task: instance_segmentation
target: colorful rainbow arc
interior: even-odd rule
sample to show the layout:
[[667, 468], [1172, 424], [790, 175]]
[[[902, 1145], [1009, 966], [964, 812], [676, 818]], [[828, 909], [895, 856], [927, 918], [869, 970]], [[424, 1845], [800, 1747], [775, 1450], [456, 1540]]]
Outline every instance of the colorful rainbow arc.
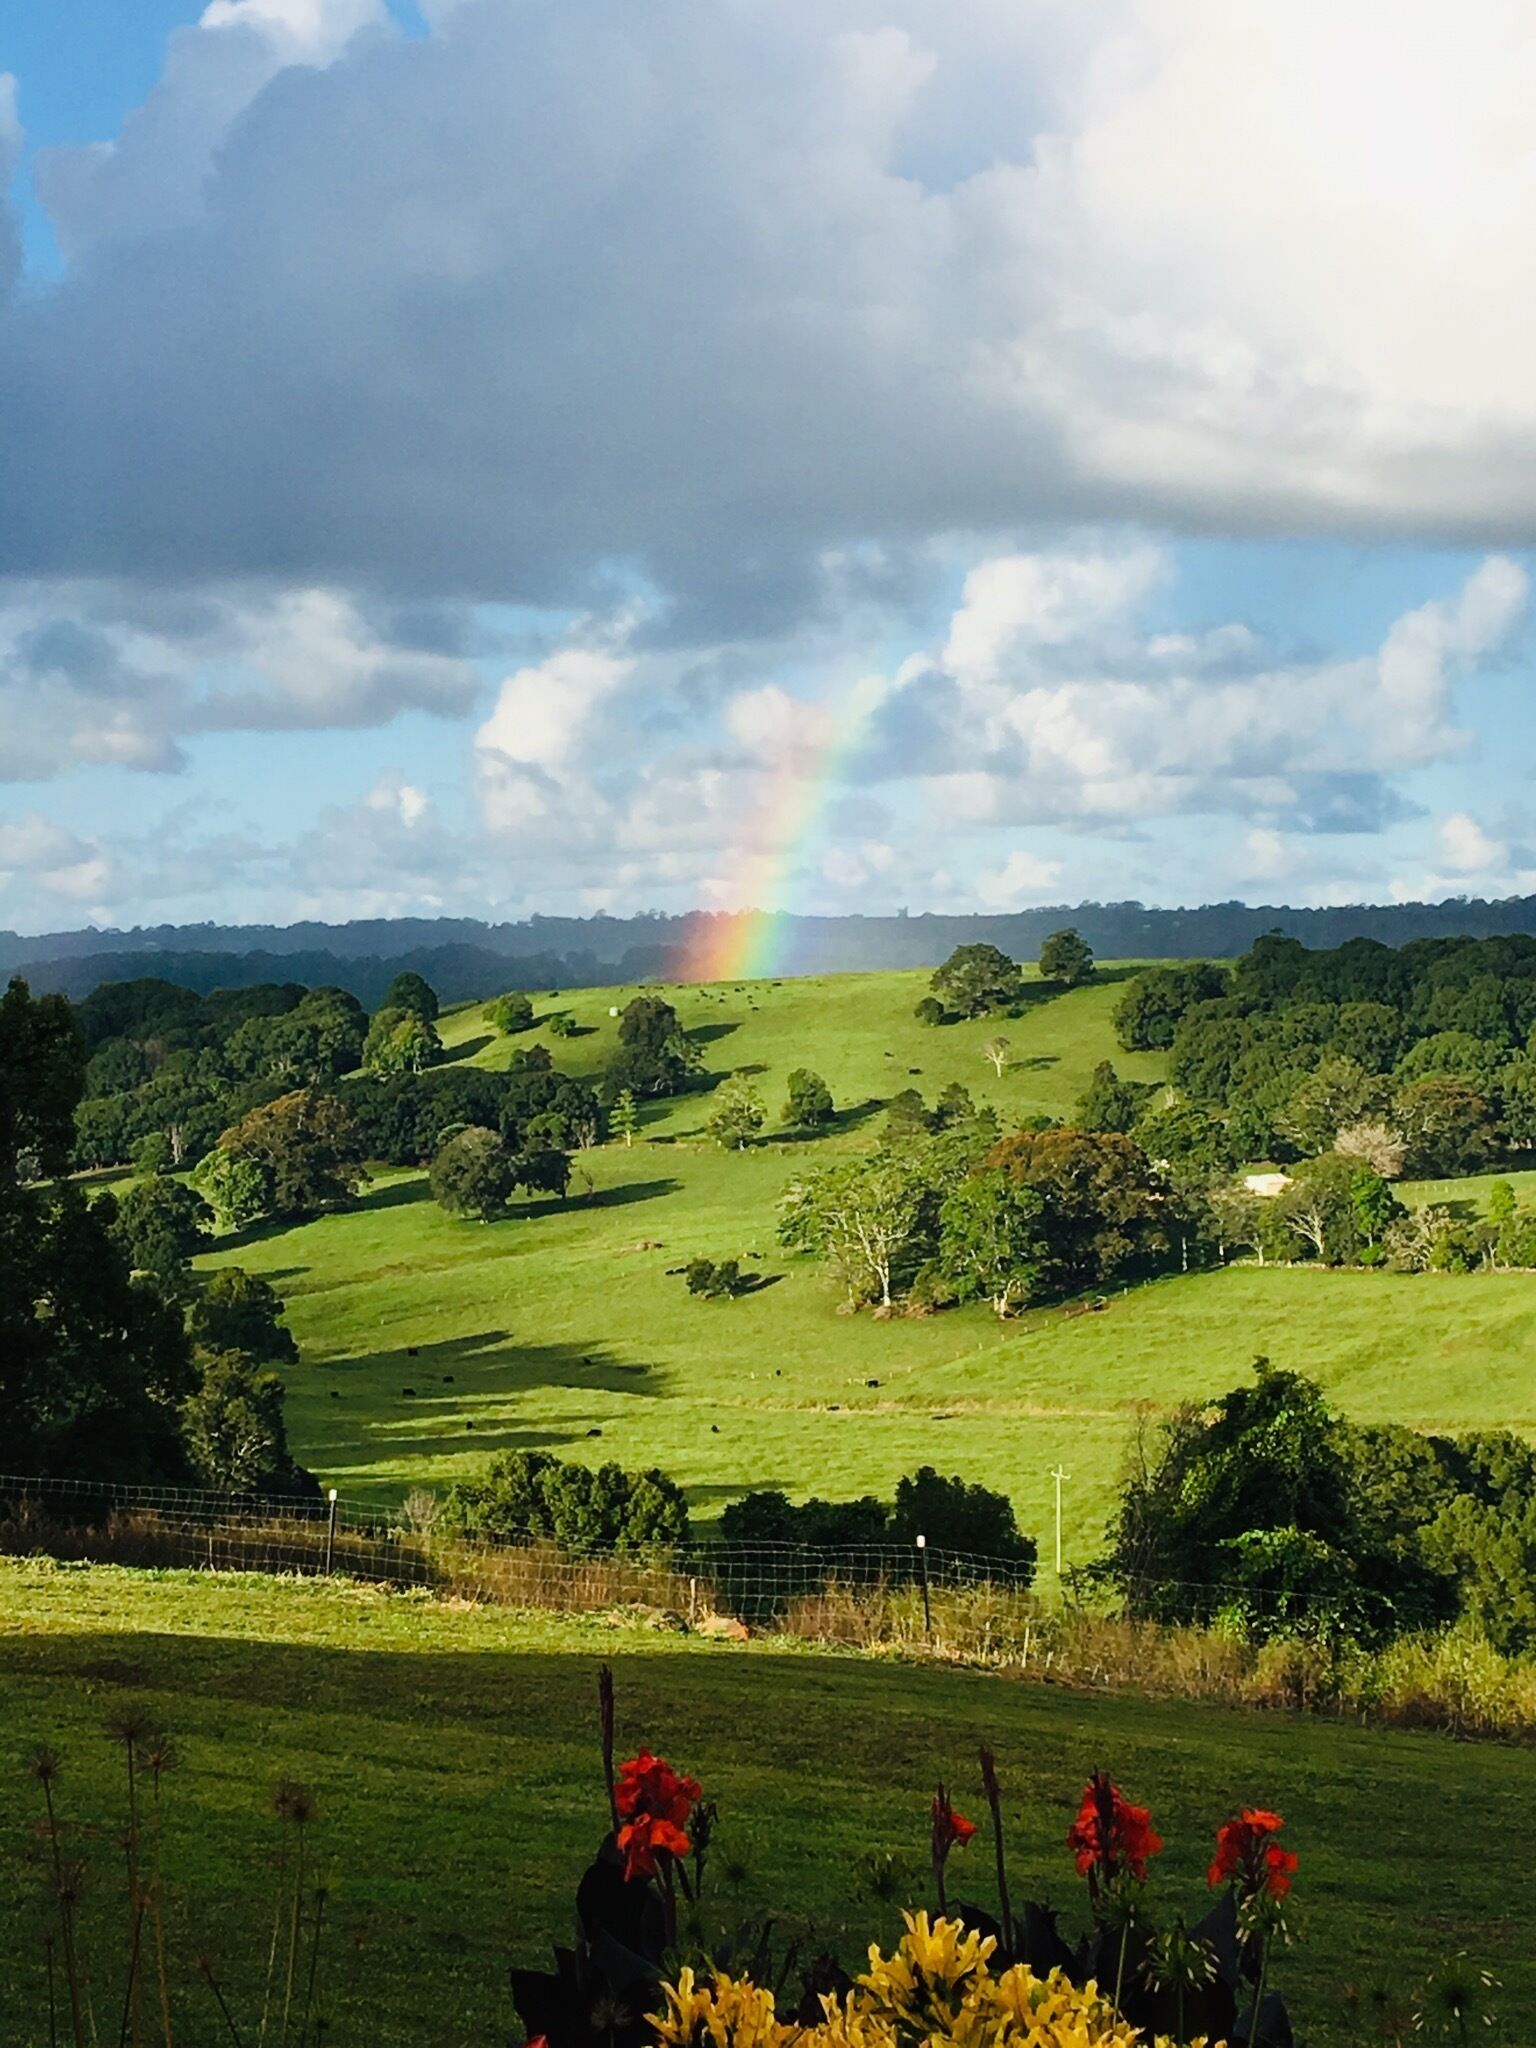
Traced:
[[856, 690], [842, 715], [830, 719], [824, 739], [790, 747], [770, 776], [764, 798], [730, 854], [719, 891], [729, 902], [749, 907], [699, 915], [669, 960], [667, 978], [686, 983], [771, 977], [788, 971], [793, 911], [784, 901], [811, 854], [833, 790], [838, 787], [879, 699], [879, 691]]

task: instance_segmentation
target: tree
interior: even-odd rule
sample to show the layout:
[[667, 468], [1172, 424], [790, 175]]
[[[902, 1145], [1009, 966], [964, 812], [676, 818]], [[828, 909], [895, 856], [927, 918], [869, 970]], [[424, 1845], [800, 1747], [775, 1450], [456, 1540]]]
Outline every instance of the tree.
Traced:
[[699, 1066], [699, 1052], [682, 1028], [674, 1008], [661, 997], [649, 995], [634, 997], [621, 1014], [619, 1026], [620, 1049], [609, 1068], [604, 1084], [605, 1098], [611, 1102], [627, 1088], [639, 1099], [675, 1095], [688, 1086]]
[[53, 994], [34, 999], [25, 980], [13, 978], [0, 1002], [0, 1184], [61, 1174], [68, 1170], [74, 1139], [74, 1113], [84, 1086], [86, 1051], [67, 999]]
[[889, 1542], [912, 1546], [921, 1534], [931, 1547], [1009, 1562], [1028, 1584], [1038, 1554], [1035, 1540], [1020, 1533], [1010, 1498], [957, 1476], [943, 1477], [930, 1465], [924, 1465], [915, 1473], [898, 1481], [888, 1529]]
[[348, 1203], [366, 1177], [363, 1164], [365, 1151], [361, 1130], [347, 1108], [335, 1096], [310, 1090], [293, 1092], [247, 1114], [221, 1136], [218, 1147], [233, 1159], [252, 1159], [265, 1170], [270, 1182], [270, 1213], [282, 1218], [300, 1218]]
[[939, 1265], [960, 1299], [987, 1298], [998, 1318], [1005, 1318], [1034, 1295], [1049, 1257], [1043, 1221], [1044, 1204], [1039, 1194], [995, 1169], [966, 1177], [947, 1195], [940, 1209]]
[[947, 1021], [947, 1012], [943, 1003], [935, 996], [930, 995], [922, 997], [914, 1009], [914, 1016], [918, 1022], [929, 1028], [941, 1026]]
[[1071, 1123], [1079, 1129], [1129, 1132], [1142, 1115], [1149, 1100], [1157, 1091], [1155, 1085], [1121, 1079], [1112, 1063], [1100, 1061], [1093, 1071], [1088, 1088], [1072, 1112]]
[[788, 1249], [823, 1256], [843, 1283], [850, 1307], [875, 1302], [888, 1309], [907, 1269], [923, 1217], [926, 1183], [910, 1164], [886, 1154], [840, 1161], [792, 1181], [781, 1199], [780, 1240]]
[[1045, 1253], [1041, 1273], [1042, 1285], [1061, 1292], [1102, 1284], [1139, 1269], [1151, 1269], [1169, 1246], [1165, 1196], [1141, 1147], [1122, 1134], [1060, 1129], [1019, 1133], [998, 1143], [987, 1156], [987, 1166], [999, 1169], [1015, 1185], [1032, 1188], [1041, 1198]]
[[1497, 1152], [1497, 1133], [1484, 1097], [1466, 1082], [1452, 1076], [1431, 1076], [1401, 1089], [1394, 1100], [1394, 1119], [1406, 1143], [1408, 1171], [1421, 1177], [1454, 1177], [1480, 1171]]
[[1402, 1137], [1389, 1122], [1379, 1117], [1348, 1124], [1338, 1130], [1334, 1148], [1340, 1155], [1366, 1165], [1385, 1180], [1398, 1179], [1403, 1172], [1406, 1150]]
[[1016, 1002], [1020, 989], [1019, 967], [994, 944], [979, 942], [957, 946], [946, 962], [935, 971], [931, 979], [932, 992], [965, 1018], [974, 1018]]
[[487, 1221], [504, 1213], [517, 1181], [517, 1165], [497, 1133], [483, 1127], [469, 1126], [448, 1140], [434, 1158], [430, 1171], [430, 1185], [434, 1197], [447, 1214]]
[[569, 1039], [578, 1036], [580, 1029], [575, 1018], [567, 1010], [553, 1014], [548, 1021], [548, 1028], [551, 1036], [562, 1039]]
[[528, 1146], [515, 1162], [517, 1181], [527, 1192], [553, 1194], [564, 1200], [568, 1192], [571, 1175], [571, 1163], [569, 1155], [557, 1146], [537, 1143]]
[[319, 1493], [312, 1475], [294, 1464], [286, 1438], [283, 1383], [276, 1373], [259, 1367], [243, 1350], [211, 1355], [204, 1360], [200, 1385], [181, 1408], [181, 1427], [195, 1476], [202, 1485], [224, 1493], [280, 1495]]
[[1271, 1220], [1320, 1261], [1333, 1267], [1360, 1262], [1363, 1254], [1378, 1249], [1400, 1208], [1381, 1176], [1359, 1161], [1331, 1151], [1299, 1164], [1288, 1186], [1271, 1203]]
[[1042, 944], [1039, 956], [1039, 971], [1042, 979], [1059, 984], [1070, 989], [1088, 981], [1094, 973], [1094, 955], [1092, 949], [1074, 928], [1065, 928], [1049, 935]]
[[419, 1074], [441, 1053], [442, 1045], [435, 1026], [414, 1012], [394, 1009], [379, 1011], [373, 1019], [364, 1048], [363, 1064], [370, 1073], [382, 1077], [404, 1074]]
[[884, 1129], [884, 1137], [887, 1145], [899, 1144], [909, 1139], [929, 1133], [935, 1128], [935, 1119], [928, 1109], [920, 1092], [914, 1088], [909, 1087], [899, 1092], [889, 1101]]
[[1215, 1403], [1191, 1406], [1173, 1417], [1122, 1493], [1102, 1569], [1134, 1616], [1170, 1623], [1207, 1622], [1221, 1613], [1254, 1636], [1285, 1630], [1325, 1633], [1338, 1628], [1383, 1628], [1390, 1616], [1390, 1598], [1371, 1583], [1378, 1577], [1392, 1584], [1393, 1559], [1381, 1558], [1374, 1574], [1355, 1500], [1354, 1472], [1344, 1428], [1311, 1381], [1261, 1360], [1255, 1363], [1256, 1385], [1237, 1388]]
[[577, 1555], [672, 1550], [688, 1542], [687, 1502], [676, 1483], [656, 1468], [631, 1473], [612, 1463], [596, 1469], [565, 1463], [542, 1451], [511, 1451], [497, 1457], [481, 1480], [460, 1482], [451, 1488], [445, 1502], [445, 1520], [463, 1533], [485, 1541], [522, 1545], [544, 1541]]
[[281, 1319], [286, 1310], [284, 1300], [266, 1279], [233, 1265], [213, 1272], [189, 1305], [188, 1330], [199, 1349], [210, 1354], [239, 1354], [258, 1363], [298, 1363], [299, 1351], [293, 1336]]
[[238, 1232], [270, 1211], [272, 1204], [272, 1175], [259, 1159], [249, 1156], [235, 1157], [217, 1147], [206, 1154], [189, 1177], [189, 1183], [208, 1205], [220, 1233]]
[[1011, 1049], [1011, 1042], [1007, 1037], [1000, 1034], [992, 1037], [985, 1041], [980, 1050], [983, 1057], [991, 1063], [998, 1078], [1000, 1078], [1009, 1061]]
[[386, 991], [381, 1009], [391, 1009], [412, 1014], [427, 1023], [435, 1023], [439, 1015], [439, 1000], [435, 992], [421, 975], [413, 971], [405, 971], [394, 977]]
[[521, 991], [512, 991], [503, 995], [490, 1005], [486, 1013], [489, 1022], [501, 1033], [511, 1035], [531, 1028], [535, 1020], [534, 1006], [530, 996]]
[[1126, 1050], [1165, 1050], [1171, 1048], [1176, 1030], [1186, 1013], [1198, 1003], [1222, 997], [1229, 991], [1227, 971], [1210, 963], [1194, 962], [1147, 970], [1130, 983], [1115, 1009], [1112, 1020], [1120, 1043]]
[[720, 1087], [705, 1123], [706, 1132], [724, 1149], [743, 1149], [752, 1143], [766, 1122], [766, 1110], [761, 1096], [743, 1076], [734, 1074]]
[[1342, 1055], [1323, 1059], [1316, 1068], [1297, 1088], [1276, 1120], [1279, 1130], [1304, 1152], [1318, 1153], [1331, 1149], [1340, 1129], [1357, 1124], [1380, 1110], [1386, 1101], [1387, 1085], [1379, 1077], [1368, 1074], [1356, 1061]]
[[1497, 1094], [1497, 1107], [1506, 1142], [1511, 1149], [1518, 1151], [1536, 1149], [1536, 1059], [1526, 1056], [1511, 1061], [1501, 1069]]
[[1207, 1180], [1231, 1171], [1237, 1162], [1225, 1120], [1196, 1105], [1176, 1101], [1147, 1111], [1136, 1125], [1132, 1136], [1145, 1155], [1164, 1173]]
[[1444, 1030], [1416, 1041], [1397, 1063], [1396, 1076], [1401, 1085], [1433, 1076], [1454, 1076], [1487, 1098], [1495, 1091], [1509, 1056], [1508, 1048], [1461, 1030]]
[[189, 1264], [212, 1218], [208, 1205], [194, 1189], [174, 1179], [157, 1178], [136, 1182], [122, 1193], [103, 1196], [111, 1232], [127, 1256], [131, 1271], [150, 1275], [169, 1299], [184, 1293], [189, 1281]]
[[178, 1424], [178, 1407], [196, 1383], [181, 1312], [164, 1301], [151, 1281], [131, 1279], [127, 1256], [111, 1235], [105, 1214], [71, 1186], [46, 1190], [0, 1186], [0, 1353], [0, 1440], [7, 1463], [24, 1474], [131, 1483], [184, 1483], [188, 1472]]
[[639, 1124], [638, 1112], [633, 1091], [625, 1087], [619, 1095], [609, 1114], [609, 1127], [612, 1134], [622, 1139], [626, 1147], [632, 1146]]
[[781, 1120], [792, 1128], [818, 1128], [831, 1120], [834, 1110], [832, 1094], [824, 1079], [812, 1070], [797, 1067], [788, 1077], [786, 1098]]

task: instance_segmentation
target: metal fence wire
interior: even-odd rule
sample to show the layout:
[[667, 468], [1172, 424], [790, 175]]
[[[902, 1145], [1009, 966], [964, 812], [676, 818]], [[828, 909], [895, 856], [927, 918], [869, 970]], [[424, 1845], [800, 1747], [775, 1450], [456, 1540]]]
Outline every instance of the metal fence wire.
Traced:
[[[344, 1502], [335, 1493], [274, 1497], [50, 1477], [0, 1475], [0, 1552], [154, 1568], [343, 1577], [363, 1582], [571, 1612], [643, 1605], [692, 1621], [712, 1614], [762, 1626], [804, 1601], [835, 1595], [866, 1601], [886, 1596], [920, 1601], [923, 1623], [931, 1631], [933, 1602], [943, 1596], [1022, 1601], [1038, 1588], [1035, 1568], [1022, 1560], [964, 1552], [926, 1543], [831, 1547], [699, 1544], [650, 1553], [574, 1552], [543, 1541], [522, 1546], [465, 1540], [436, 1525], [428, 1503], [388, 1509]], [[1247, 1585], [1222, 1586], [1158, 1580], [1142, 1593], [1197, 1593], [1208, 1611], [1231, 1601], [1303, 1621], [1311, 1604], [1306, 1595]], [[1082, 1584], [1046, 1574], [1050, 1591], [1081, 1598]]]
[[443, 1587], [488, 1598], [576, 1608], [636, 1602], [759, 1620], [799, 1598], [838, 1587], [863, 1593], [904, 1588], [933, 1592], [992, 1584], [1022, 1594], [1032, 1585], [1033, 1568], [1016, 1560], [901, 1544], [809, 1548], [792, 1544], [700, 1545], [629, 1555], [570, 1552], [542, 1542], [522, 1547], [464, 1541], [434, 1528], [429, 1514], [357, 1506], [330, 1495], [273, 1497], [21, 1475], [0, 1475], [0, 1551], [228, 1572], [332, 1574], [401, 1587]]

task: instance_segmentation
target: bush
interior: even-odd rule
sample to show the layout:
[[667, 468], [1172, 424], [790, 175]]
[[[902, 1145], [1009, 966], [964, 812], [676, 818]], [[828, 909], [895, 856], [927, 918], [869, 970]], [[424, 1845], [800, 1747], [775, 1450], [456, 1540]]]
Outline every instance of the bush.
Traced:
[[927, 1027], [936, 1027], [944, 1025], [948, 1018], [948, 1013], [943, 1002], [933, 995], [929, 995], [922, 998], [914, 1008], [914, 1016], [917, 1021]]
[[685, 1545], [689, 1536], [687, 1508], [681, 1487], [656, 1468], [630, 1473], [612, 1462], [595, 1469], [564, 1462], [544, 1452], [515, 1451], [499, 1455], [481, 1481], [462, 1481], [450, 1489], [444, 1504], [444, 1526], [481, 1541], [521, 1545], [550, 1540], [570, 1553], [627, 1553]]
[[531, 1028], [535, 1018], [534, 1006], [531, 997], [522, 991], [512, 991], [503, 995], [491, 1004], [486, 1014], [489, 1022], [501, 1033], [511, 1035]]
[[434, 1197], [447, 1214], [486, 1221], [503, 1213], [516, 1184], [517, 1166], [496, 1132], [472, 1125], [460, 1131], [443, 1146], [431, 1164], [430, 1185]]
[[783, 1122], [788, 1126], [802, 1128], [816, 1128], [831, 1120], [834, 1108], [832, 1094], [825, 1080], [812, 1070], [801, 1068], [792, 1071], [788, 1078], [786, 1099], [782, 1115]]
[[697, 1297], [711, 1299], [729, 1299], [747, 1291], [749, 1284], [748, 1277], [742, 1274], [738, 1260], [733, 1257], [716, 1263], [703, 1257], [690, 1260], [685, 1270], [685, 1278], [689, 1293]]

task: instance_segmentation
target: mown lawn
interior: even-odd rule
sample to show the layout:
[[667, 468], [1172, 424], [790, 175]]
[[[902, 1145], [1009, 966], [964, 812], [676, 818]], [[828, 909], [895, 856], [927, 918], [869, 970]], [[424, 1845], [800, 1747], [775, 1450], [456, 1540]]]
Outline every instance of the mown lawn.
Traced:
[[[892, 973], [670, 990], [716, 1071], [747, 1070], [776, 1114], [790, 1067], [805, 1063], [826, 1074], [844, 1117], [831, 1136], [804, 1143], [774, 1132], [748, 1152], [724, 1154], [702, 1136], [707, 1095], [652, 1106], [641, 1141], [581, 1156], [574, 1200], [533, 1204], [492, 1226], [451, 1221], [436, 1208], [422, 1174], [383, 1174], [353, 1212], [219, 1248], [204, 1263], [236, 1260], [271, 1277], [287, 1298], [305, 1362], [288, 1374], [290, 1430], [299, 1455], [351, 1497], [396, 1499], [415, 1484], [441, 1486], [512, 1445], [666, 1468], [687, 1486], [701, 1522], [752, 1485], [836, 1496], [883, 1492], [924, 1460], [1009, 1490], [1028, 1529], [1046, 1535], [1054, 1465], [1064, 1465], [1067, 1555], [1092, 1555], [1139, 1420], [1234, 1385], [1258, 1353], [1316, 1374], [1350, 1414], [1451, 1429], [1503, 1424], [1536, 1431], [1536, 1291], [1526, 1276], [1447, 1278], [1240, 1268], [1165, 1280], [1076, 1319], [1051, 1308], [1000, 1326], [985, 1308], [886, 1323], [838, 1314], [835, 1293], [814, 1266], [781, 1255], [774, 1240], [776, 1203], [791, 1174], [841, 1148], [870, 1143], [886, 1099], [908, 1084], [934, 1098], [958, 1077], [1006, 1118], [1069, 1110], [1100, 1057], [1152, 1078], [1157, 1062], [1116, 1053], [1110, 1021], [1117, 983], [1037, 999], [1005, 1026], [1016, 1061], [1000, 1079], [978, 1052], [992, 1024], [925, 1029], [910, 1015], [927, 977]], [[612, 1009], [634, 991], [601, 990], [560, 997], [586, 1034], [553, 1046], [562, 1066], [595, 1073], [613, 1047]], [[695, 1302], [675, 1270], [696, 1254], [741, 1257], [767, 1284], [731, 1304]], [[504, 1062], [514, 1042], [491, 1035], [477, 1004], [445, 1019], [444, 1035], [467, 1059]]]
[[[620, 1742], [655, 1744], [699, 1774], [723, 1810], [719, 1857], [746, 1867], [730, 1917], [769, 1909], [856, 1960], [866, 1939], [891, 1933], [893, 1909], [855, 1900], [854, 1868], [867, 1849], [893, 1851], [923, 1896], [927, 1802], [939, 1774], [974, 1812], [977, 1743], [992, 1740], [1004, 1774], [1017, 1880], [1076, 1912], [1080, 1900], [1061, 1842], [1085, 1771], [1101, 1761], [1152, 1808], [1168, 1844], [1152, 1892], [1160, 1908], [1198, 1910], [1212, 1830], [1240, 1802], [1277, 1806], [1302, 1860], [1295, 1916], [1301, 1940], [1281, 1969], [1313, 2048], [1343, 2044], [1335, 2010], [1345, 1987], [1389, 1973], [1403, 1981], [1462, 1948], [1503, 1978], [1509, 2042], [1536, 2039], [1532, 1840], [1536, 1785], [1530, 1754], [1430, 1737], [1016, 1685], [1000, 1678], [798, 1651], [780, 1643], [714, 1644], [623, 1625], [451, 1608], [341, 1586], [0, 1562], [0, 1901], [12, 1948], [0, 1978], [0, 2041], [43, 2048], [44, 1845], [31, 1830], [37, 1803], [23, 1763], [34, 1740], [52, 1740], [66, 1756], [60, 1799], [92, 1872], [84, 1910], [94, 1951], [116, 1936], [121, 1757], [101, 1732], [113, 1709], [139, 1702], [175, 1734], [182, 1761], [167, 1785], [166, 1862], [175, 1903], [173, 1953], [179, 1983], [198, 1952], [211, 1953], [246, 2010], [265, 1948], [277, 1831], [268, 1796], [280, 1774], [312, 1785], [323, 1816], [311, 1839], [334, 1887], [327, 1987], [338, 2042], [382, 2048], [489, 2048], [515, 2033], [503, 1986], [508, 1961], [533, 1961], [568, 1925], [571, 1888], [603, 1822], [592, 1701], [596, 1665], [608, 1657], [618, 1674]], [[207, 2004], [190, 2005], [177, 2040], [223, 2039]], [[968, 1856], [968, 1886], [990, 1896], [980, 1840]]]

